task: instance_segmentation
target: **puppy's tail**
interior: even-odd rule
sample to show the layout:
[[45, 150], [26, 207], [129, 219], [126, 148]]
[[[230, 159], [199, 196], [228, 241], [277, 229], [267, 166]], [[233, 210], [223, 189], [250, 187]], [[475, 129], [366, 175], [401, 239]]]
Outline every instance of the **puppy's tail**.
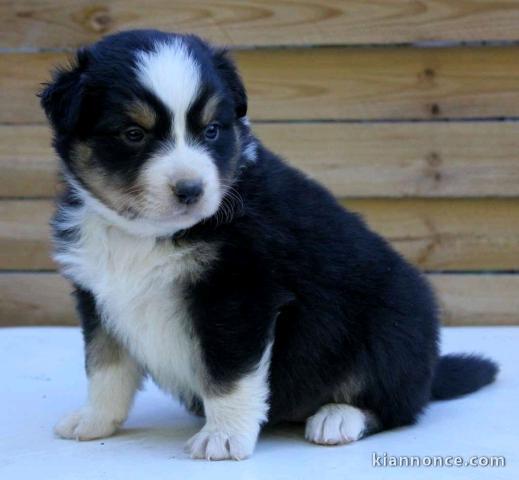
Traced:
[[473, 392], [494, 381], [499, 370], [498, 365], [493, 361], [477, 355], [459, 354], [451, 354], [449, 355], [441, 356], [437, 365], [433, 380], [431, 398], [433, 400], [444, 400], [458, 397]]

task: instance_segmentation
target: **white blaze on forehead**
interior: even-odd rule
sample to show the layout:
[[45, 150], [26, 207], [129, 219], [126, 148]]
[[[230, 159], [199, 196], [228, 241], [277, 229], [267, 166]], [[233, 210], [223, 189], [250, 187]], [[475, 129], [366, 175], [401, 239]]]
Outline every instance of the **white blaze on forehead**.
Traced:
[[[178, 229], [187, 228], [216, 213], [222, 200], [224, 192], [220, 183], [218, 169], [209, 152], [203, 145], [186, 141], [187, 135], [186, 117], [191, 106], [199, 95], [202, 83], [200, 66], [181, 39], [177, 38], [168, 42], [157, 43], [152, 51], [138, 53], [136, 68], [137, 76], [142, 85], [155, 95], [170, 111], [173, 118], [171, 136], [173, 141], [167, 142], [148, 159], [140, 171], [139, 184], [143, 187], [145, 206], [140, 210], [146, 217], [161, 224], [174, 213], [178, 214], [177, 223]], [[177, 182], [186, 179], [200, 180], [204, 187], [203, 194], [198, 201], [187, 210], [175, 202], [174, 189]]]
[[185, 120], [189, 108], [196, 98], [199, 91], [200, 81], [200, 67], [180, 38], [169, 42], [158, 43], [152, 52], [139, 52], [137, 66], [138, 77], [141, 83], [149, 89], [172, 111], [174, 120], [173, 128], [177, 143], [185, 139]]

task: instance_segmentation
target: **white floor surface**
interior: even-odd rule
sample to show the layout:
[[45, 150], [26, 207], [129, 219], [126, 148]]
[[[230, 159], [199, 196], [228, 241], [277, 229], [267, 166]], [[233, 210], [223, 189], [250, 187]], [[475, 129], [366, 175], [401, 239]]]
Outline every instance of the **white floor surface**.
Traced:
[[[375, 435], [350, 445], [338, 447], [317, 446], [306, 443], [303, 438], [303, 427], [289, 426], [272, 429], [262, 433], [253, 458], [239, 462], [211, 462], [190, 460], [183, 450], [183, 443], [202, 426], [202, 420], [189, 415], [173, 400], [148, 382], [140, 394], [125, 427], [113, 438], [88, 442], [76, 442], [55, 438], [52, 432], [53, 423], [63, 414], [81, 405], [84, 399], [86, 385], [83, 364], [81, 335], [77, 328], [0, 328], [0, 479], [77, 480], [89, 479], [104, 480], [220, 479], [269, 480], [288, 479], [353, 480], [391, 478], [408, 479], [519, 479], [519, 328], [498, 327], [494, 328], [451, 328], [443, 330], [443, 352], [481, 352], [497, 360], [502, 370], [496, 383], [476, 393], [460, 399], [432, 404], [417, 425]], [[477, 455], [483, 464], [489, 456], [503, 456], [507, 465], [503, 467], [464, 466], [460, 467], [434, 466], [408, 467], [373, 466], [375, 454], [383, 463], [384, 453], [390, 456], [419, 456], [425, 465], [434, 456], [462, 456], [464, 462]]]

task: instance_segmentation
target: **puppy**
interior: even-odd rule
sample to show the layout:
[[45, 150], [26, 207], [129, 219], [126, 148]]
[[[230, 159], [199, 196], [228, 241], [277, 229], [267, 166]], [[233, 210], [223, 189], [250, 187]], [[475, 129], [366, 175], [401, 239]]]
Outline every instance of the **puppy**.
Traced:
[[55, 256], [64, 276], [73, 284], [84, 337], [89, 390], [86, 405], [57, 423], [56, 433], [65, 438], [87, 440], [112, 435], [126, 418], [143, 377], [149, 376], [164, 390], [180, 398], [191, 411], [205, 416], [205, 425], [186, 445], [191, 457], [207, 459], [242, 459], [252, 455], [262, 424], [285, 421], [306, 422], [306, 439], [317, 444], [345, 444], [381, 430], [413, 423], [431, 399], [450, 398], [476, 390], [494, 379], [498, 367], [492, 362], [476, 356], [438, 356], [438, 315], [435, 299], [425, 279], [357, 216], [343, 209], [325, 189], [272, 154], [252, 135], [247, 118], [247, 96], [239, 75], [225, 51], [211, 47], [197, 37], [147, 30], [118, 33], [78, 52], [74, 64], [57, 72], [41, 94], [41, 102], [54, 130], [54, 147], [61, 161], [61, 172], [66, 186], [53, 221]]

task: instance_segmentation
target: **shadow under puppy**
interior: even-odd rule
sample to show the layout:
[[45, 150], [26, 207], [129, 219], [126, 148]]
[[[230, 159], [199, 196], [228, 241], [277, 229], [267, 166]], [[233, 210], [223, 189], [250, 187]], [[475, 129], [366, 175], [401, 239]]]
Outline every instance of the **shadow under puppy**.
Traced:
[[125, 419], [144, 375], [148, 375], [163, 389], [179, 397], [189, 409], [204, 415], [207, 423], [186, 445], [192, 458], [243, 459], [252, 454], [262, 424], [284, 421], [306, 421], [306, 439], [319, 444], [345, 444], [371, 433], [413, 423], [431, 399], [452, 397], [473, 391], [493, 380], [498, 369], [492, 362], [475, 356], [438, 356], [438, 315], [434, 297], [425, 279], [357, 216], [343, 209], [329, 192], [266, 149], [251, 132], [247, 118], [247, 95], [234, 65], [223, 50], [212, 47], [196, 37], [144, 30], [118, 33], [78, 52], [74, 65], [58, 70], [41, 94], [41, 103], [54, 129], [54, 142], [66, 186], [53, 221], [55, 257], [64, 275], [73, 283], [84, 334], [89, 391], [86, 406], [62, 419], [55, 428], [61, 437], [85, 440], [111, 435]]

